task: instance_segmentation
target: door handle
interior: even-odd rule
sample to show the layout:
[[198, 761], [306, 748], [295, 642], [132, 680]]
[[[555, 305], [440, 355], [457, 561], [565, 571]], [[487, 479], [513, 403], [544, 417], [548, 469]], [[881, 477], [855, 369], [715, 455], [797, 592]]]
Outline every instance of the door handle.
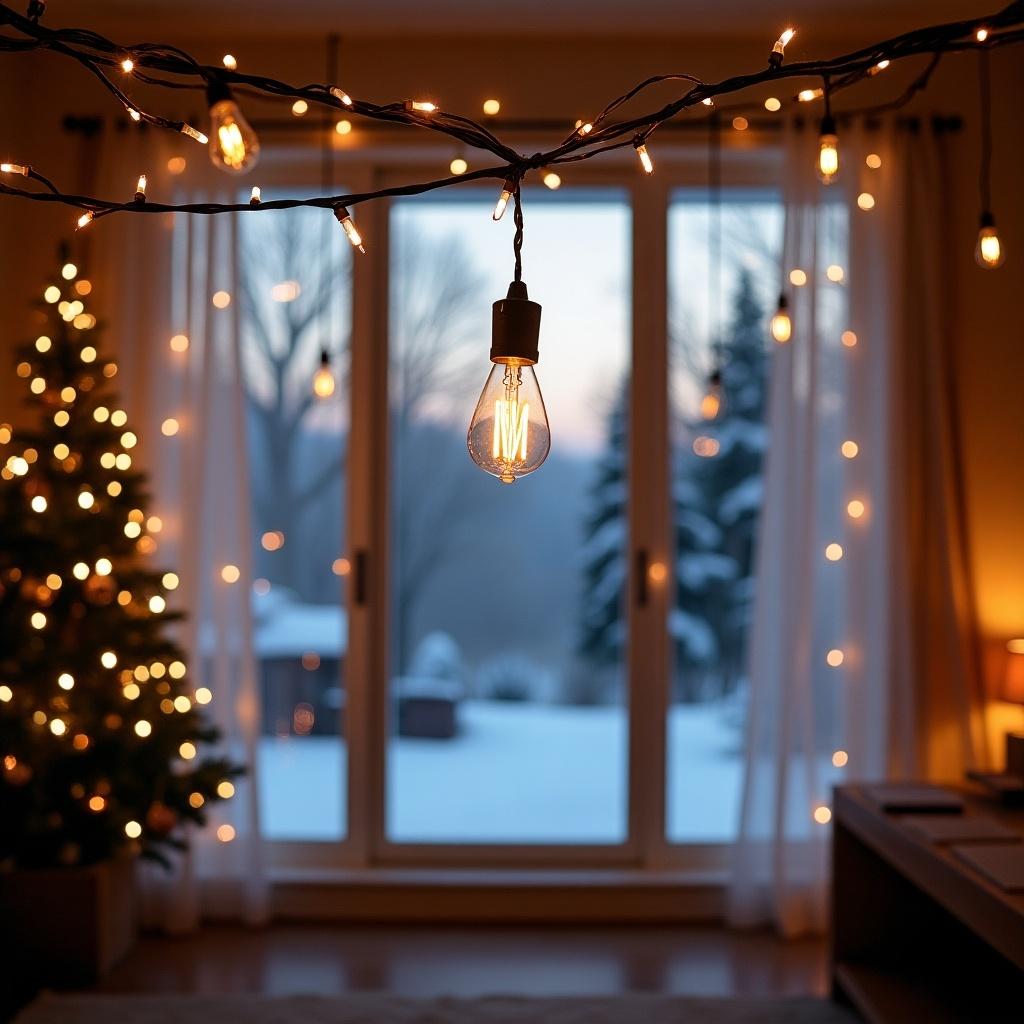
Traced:
[[636, 551], [634, 562], [635, 568], [635, 584], [636, 606], [642, 608], [648, 604], [648, 554], [646, 550], [641, 548]]

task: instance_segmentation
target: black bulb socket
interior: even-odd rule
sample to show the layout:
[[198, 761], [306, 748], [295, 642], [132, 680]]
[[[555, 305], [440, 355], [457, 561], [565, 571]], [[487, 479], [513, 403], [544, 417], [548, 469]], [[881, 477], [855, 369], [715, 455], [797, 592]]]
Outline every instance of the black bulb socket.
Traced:
[[535, 365], [539, 359], [539, 334], [541, 315], [541, 305], [529, 299], [526, 284], [521, 281], [513, 281], [509, 286], [507, 297], [494, 302], [492, 306], [492, 344], [490, 354], [491, 362], [524, 365]]
[[233, 94], [228, 84], [221, 78], [217, 77], [212, 79], [207, 83], [206, 94], [207, 105], [210, 109], [217, 103], [226, 100], [233, 100]]

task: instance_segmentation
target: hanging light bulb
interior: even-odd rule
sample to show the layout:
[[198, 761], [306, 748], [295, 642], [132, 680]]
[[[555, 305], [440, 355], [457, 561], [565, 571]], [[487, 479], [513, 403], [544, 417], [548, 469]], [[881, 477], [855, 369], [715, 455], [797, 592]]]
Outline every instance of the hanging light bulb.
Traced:
[[994, 218], [991, 213], [986, 212], [981, 215], [980, 225], [975, 252], [975, 260], [980, 267], [987, 269], [995, 269], [1003, 264], [1005, 256], [1001, 241], [997, 232]]
[[492, 343], [490, 357], [494, 364], [481, 393], [468, 429], [467, 444], [471, 458], [482, 469], [507, 484], [538, 469], [550, 451], [550, 430], [543, 400], [533, 367], [539, 359], [538, 346], [541, 306], [529, 299], [525, 283], [517, 281], [510, 284], [506, 298], [497, 300], [492, 306]]
[[326, 349], [322, 349], [319, 367], [313, 376], [312, 387], [314, 395], [320, 399], [326, 399], [334, 394], [336, 383], [334, 374], [331, 368], [329, 355]]
[[831, 114], [826, 114], [821, 123], [817, 169], [818, 176], [824, 185], [831, 184], [838, 175], [839, 167], [838, 141], [835, 122]]
[[700, 412], [704, 420], [711, 421], [718, 417], [722, 409], [724, 401], [722, 386], [722, 377], [720, 369], [715, 368], [708, 377], [708, 387], [701, 401]]
[[777, 310], [771, 320], [770, 328], [773, 339], [778, 343], [783, 344], [789, 341], [792, 333], [792, 323], [788, 311], [788, 301], [786, 296], [783, 292], [779, 297]]
[[238, 174], [248, 171], [257, 163], [259, 152], [259, 140], [241, 111], [226, 83], [214, 80], [207, 88], [207, 97], [211, 121], [210, 146], [210, 156], [214, 165], [228, 172]]
[[138, 177], [136, 190], [134, 197], [134, 201], [139, 203], [144, 202], [146, 198], [147, 177], [144, 173]]

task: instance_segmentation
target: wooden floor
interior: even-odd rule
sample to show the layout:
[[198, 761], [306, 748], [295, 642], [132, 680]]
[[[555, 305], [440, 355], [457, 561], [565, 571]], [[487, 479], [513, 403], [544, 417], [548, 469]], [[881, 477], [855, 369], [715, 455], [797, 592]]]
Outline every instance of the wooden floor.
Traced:
[[106, 992], [252, 992], [278, 995], [302, 993], [334, 996], [357, 990], [381, 990], [407, 996], [510, 994], [523, 995], [619, 994], [631, 991], [712, 996], [822, 994], [827, 992], [827, 955], [823, 941], [784, 942], [767, 933], [737, 933], [715, 928], [488, 928], [275, 926], [264, 931], [212, 926], [186, 938], [147, 937], [99, 987]]

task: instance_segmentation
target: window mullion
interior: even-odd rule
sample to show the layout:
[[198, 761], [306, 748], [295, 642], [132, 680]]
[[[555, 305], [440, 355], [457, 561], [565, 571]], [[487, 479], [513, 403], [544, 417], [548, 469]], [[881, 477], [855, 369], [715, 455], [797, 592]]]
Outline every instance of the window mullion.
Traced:
[[630, 405], [629, 588], [628, 592], [630, 727], [630, 837], [645, 864], [660, 862], [665, 846], [665, 733], [670, 665], [665, 626], [673, 588], [668, 485], [668, 345], [667, 224], [669, 191], [662, 179], [645, 179], [633, 194], [633, 286], [632, 305], [633, 343]]
[[[349, 655], [346, 670], [346, 734], [348, 754], [348, 841], [345, 845], [345, 861], [354, 866], [367, 866], [383, 837], [386, 734], [388, 566], [387, 547], [388, 499], [387, 460], [380, 455], [388, 450], [388, 241], [389, 203], [381, 201], [359, 208], [358, 224], [367, 242], [367, 254], [355, 257], [353, 273], [353, 331], [351, 383], [351, 447], [349, 455], [349, 544], [351, 571], [348, 577]], [[373, 188], [376, 175], [367, 168], [366, 188]]]

